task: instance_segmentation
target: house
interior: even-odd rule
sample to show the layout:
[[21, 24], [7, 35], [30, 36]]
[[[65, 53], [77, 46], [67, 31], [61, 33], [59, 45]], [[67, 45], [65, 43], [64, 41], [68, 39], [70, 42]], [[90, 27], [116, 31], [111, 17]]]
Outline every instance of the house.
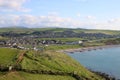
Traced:
[[82, 41], [78, 41], [78, 44], [82, 44], [84, 42]]
[[38, 49], [36, 47], [32, 48], [36, 51], [38, 51]]
[[84, 42], [82, 41], [73, 41], [75, 42], [72, 41], [70, 42], [66, 42], [65, 44], [71, 45], [82, 44]]
[[14, 48], [18, 48], [17, 43], [13, 43], [12, 46]]
[[0, 41], [0, 45], [5, 46], [6, 45], [6, 41]]

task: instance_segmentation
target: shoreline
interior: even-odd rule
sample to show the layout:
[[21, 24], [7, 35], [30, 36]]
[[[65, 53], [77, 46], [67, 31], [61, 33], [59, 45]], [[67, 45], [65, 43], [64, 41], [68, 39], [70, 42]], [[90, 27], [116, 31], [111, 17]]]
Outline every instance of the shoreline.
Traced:
[[115, 77], [103, 72], [97, 71], [95, 71], [88, 69], [89, 71], [98, 75], [106, 79], [107, 80], [116, 80], [118, 78], [115, 78]]
[[[60, 50], [60, 52], [71, 54], [74, 54], [76, 52], [80, 52], [81, 53], [85, 51], [99, 50], [106, 49], [107, 48], [111, 48], [120, 47], [120, 44], [116, 45], [111, 45], [97, 46], [89, 47], [85, 47], [74, 49], [72, 49]], [[107, 80], [116, 80], [117, 78], [107, 73], [102, 72], [98, 71], [96, 71], [86, 68], [87, 69], [91, 72], [96, 74], [106, 79]]]
[[[99, 50], [106, 49], [107, 48], [111, 48], [120, 47], [120, 44], [116, 45], [110, 45], [98, 46], [88, 47], [84, 47], [75, 49], [71, 49], [61, 50], [59, 51], [63, 53], [74, 54], [76, 52], [82, 53], [82, 52], [86, 51]], [[106, 73], [99, 71], [95, 71], [88, 68], [85, 69], [87, 69], [91, 72], [96, 74], [104, 78], [106, 79], [104, 80], [119, 80], [117, 78], [107, 73]]]
[[107, 48], [120, 47], [120, 45], [106, 45], [102, 46], [97, 46], [89, 47], [85, 47], [73, 49], [60, 50], [59, 52], [68, 53], [80, 52], [81, 53], [82, 52], [95, 50], [101, 50]]

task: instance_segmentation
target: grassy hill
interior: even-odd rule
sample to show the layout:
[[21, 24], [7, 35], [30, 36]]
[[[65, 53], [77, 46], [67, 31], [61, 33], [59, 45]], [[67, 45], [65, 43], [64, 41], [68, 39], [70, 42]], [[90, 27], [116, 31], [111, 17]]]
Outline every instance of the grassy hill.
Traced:
[[[22, 60], [17, 65], [19, 66], [19, 70], [18, 68], [14, 68], [14, 71], [6, 72], [0, 72], [0, 80], [39, 80], [37, 79], [42, 80], [79, 80], [77, 79], [78, 77], [82, 80], [102, 80], [104, 79], [100, 77], [93, 73], [89, 71], [76, 61], [67, 55], [63, 53], [61, 53], [54, 51], [49, 51], [37, 52], [30, 50], [32, 51], [26, 51], [24, 55]], [[15, 49], [5, 48], [0, 48], [0, 65], [6, 64], [3, 66], [9, 66], [9, 62], [12, 65], [16, 64], [16, 62], [20, 55], [23, 51]]]
[[76, 29], [72, 28], [32, 28], [32, 30], [39, 31], [44, 31], [48, 30], [48, 31], [61, 32], [68, 30], [70, 30], [78, 33], [82, 32], [89, 33], [98, 33], [111, 34], [120, 34], [120, 31], [112, 30], [101, 30], [93, 29], [89, 29], [75, 28]]
[[112, 30], [103, 30], [91, 29], [87, 29], [75, 28], [77, 29], [69, 28], [23, 28], [17, 27], [19, 28], [15, 27], [14, 28], [12, 27], [10, 28], [0, 28], [0, 33], [5, 32], [12, 32], [10, 31], [17, 33], [31, 33], [35, 31], [49, 31], [58, 32], [62, 32], [68, 30], [70, 30], [78, 33], [82, 32], [89, 33], [101, 33], [113, 35], [117, 35], [120, 34], [120, 31]]

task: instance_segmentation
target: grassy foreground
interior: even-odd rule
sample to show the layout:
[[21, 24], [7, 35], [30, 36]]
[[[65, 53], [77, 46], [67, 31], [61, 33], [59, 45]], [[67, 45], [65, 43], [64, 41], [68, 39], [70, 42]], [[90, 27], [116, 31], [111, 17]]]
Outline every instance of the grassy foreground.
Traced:
[[11, 72], [4, 74], [6, 75], [1, 74], [0, 76], [0, 80], [74, 80], [76, 79], [70, 76], [64, 76], [56, 75], [58, 76], [54, 75], [50, 75], [38, 74], [34, 74], [22, 72], [18, 72], [14, 71], [16, 72]]
[[[23, 59], [19, 64], [19, 65], [21, 69], [18, 71], [17, 69], [13, 71], [7, 72], [6, 73], [0, 72], [0, 80], [79, 80], [77, 79], [71, 75], [68, 74], [74, 74], [80, 77], [80, 80], [104, 80], [104, 79], [89, 71], [81, 65], [76, 61], [67, 55], [63, 53], [61, 53], [54, 51], [49, 51], [37, 52], [30, 50], [32, 51], [27, 51], [23, 57]], [[11, 64], [15, 64], [16, 60], [15, 58], [21, 53], [21, 50], [6, 48], [1, 48], [0, 51], [0, 65], [2, 65], [4, 60], [4, 64], [10, 64], [7, 62], [11, 62]], [[1, 57], [3, 56], [4, 58]], [[4, 65], [7, 66], [9, 65]], [[11, 55], [8, 55], [9, 54]]]
[[0, 66], [7, 66], [11, 65], [15, 63], [15, 59], [17, 58], [17, 54], [18, 56], [21, 51], [16, 49], [4, 48], [0, 48]]

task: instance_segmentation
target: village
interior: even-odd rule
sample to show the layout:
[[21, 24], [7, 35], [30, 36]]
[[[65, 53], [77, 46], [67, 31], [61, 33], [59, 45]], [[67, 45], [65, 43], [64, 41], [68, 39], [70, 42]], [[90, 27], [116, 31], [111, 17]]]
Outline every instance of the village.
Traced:
[[5, 47], [14, 48], [26, 50], [30, 50], [31, 49], [36, 51], [44, 49], [44, 46], [55, 45], [59, 45], [57, 46], [62, 45], [78, 45], [76, 44], [82, 45], [83, 43], [84, 41], [85, 43], [85, 40], [73, 41], [69, 41], [63, 42], [60, 40], [54, 40], [56, 39], [48, 40], [50, 39], [46, 40], [47, 39], [43, 40], [45, 39], [40, 40], [42, 39], [38, 39], [34, 37], [25, 36], [23, 37], [13, 37], [9, 39], [5, 40], [0, 40], [0, 47]]

